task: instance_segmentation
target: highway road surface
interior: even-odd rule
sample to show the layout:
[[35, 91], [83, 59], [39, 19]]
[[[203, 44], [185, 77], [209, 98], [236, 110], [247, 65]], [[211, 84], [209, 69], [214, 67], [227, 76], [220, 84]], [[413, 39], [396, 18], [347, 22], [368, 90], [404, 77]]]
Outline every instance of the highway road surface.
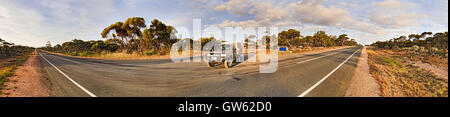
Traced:
[[259, 73], [259, 65], [254, 63], [246, 62], [235, 64], [231, 69], [226, 69], [222, 66], [217, 66], [213, 68], [208, 68], [205, 63], [201, 62], [197, 63], [192, 62], [188, 63], [175, 63], [168, 59], [138, 60], [109, 60], [78, 58], [58, 55], [47, 53], [42, 51], [38, 51], [40, 60], [44, 66], [44, 70], [52, 85], [54, 92], [54, 96], [85, 97], [198, 97], [308, 97], [343, 97], [349, 85], [359, 57], [361, 47], [347, 48], [318, 53], [310, 54], [284, 56], [280, 54], [278, 66], [278, 70], [274, 73], [268, 74]]

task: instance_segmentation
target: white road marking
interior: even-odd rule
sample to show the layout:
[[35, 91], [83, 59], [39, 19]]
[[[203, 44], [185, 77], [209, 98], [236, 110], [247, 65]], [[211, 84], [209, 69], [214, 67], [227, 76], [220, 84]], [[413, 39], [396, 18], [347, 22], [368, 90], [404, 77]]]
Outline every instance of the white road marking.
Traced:
[[82, 86], [72, 79], [67, 75], [63, 72], [57, 67], [49, 61], [40, 53], [38, 54], [51, 65], [58, 71], [62, 74], [73, 83], [81, 89], [86, 93], [92, 97], [97, 97], [96, 95], [92, 93]]
[[121, 64], [119, 65], [130, 66], [134, 66], [134, 64]]
[[338, 53], [343, 52], [341, 51], [333, 53], [332, 53], [322, 56], [315, 58], [310, 59], [298, 62], [296, 63], [299, 64], [307, 62], [318, 59], [329, 56], [334, 55]]
[[52, 55], [52, 56], [57, 57], [60, 59], [71, 62], [79, 64], [81, 64], [81, 62], [70, 60], [65, 58]]
[[350, 56], [338, 66], [332, 71], [323, 78], [318, 82], [308, 89], [299, 95], [298, 97], [304, 97], [306, 95], [315, 88], [319, 85], [324, 81], [336, 71], [344, 64], [353, 56], [359, 51], [359, 49], [357, 50]]
[[[50, 56], [56, 57], [63, 60], [71, 62], [78, 64], [84, 64], [82, 63], [77, 61], [69, 60], [71, 59], [66, 59], [66, 58], [54, 55], [52, 55]], [[120, 65], [132, 66], [135, 64], [121, 64]]]

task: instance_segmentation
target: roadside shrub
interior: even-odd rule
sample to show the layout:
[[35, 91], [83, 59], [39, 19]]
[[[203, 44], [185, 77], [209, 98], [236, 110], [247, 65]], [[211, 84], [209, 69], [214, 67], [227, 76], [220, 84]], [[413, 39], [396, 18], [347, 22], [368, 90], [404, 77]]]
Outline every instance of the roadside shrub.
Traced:
[[446, 50], [438, 50], [436, 54], [441, 57], [447, 58], [448, 56], [448, 51]]
[[148, 51], [144, 51], [144, 55], [149, 55], [147, 56], [155, 55], [157, 52], [154, 50], [150, 50]]
[[4, 68], [0, 70], [0, 85], [4, 85], [2, 84], [8, 80], [7, 78], [13, 75], [13, 71], [16, 67], [17, 66], [12, 66], [10, 67]]
[[405, 47], [401, 48], [401, 50], [411, 51], [412, 49], [412, 47]]
[[393, 46], [392, 49], [399, 50], [400, 49], [399, 46]]
[[126, 54], [132, 54], [136, 51], [131, 50], [126, 50]]
[[79, 53], [77, 52], [70, 52], [69, 55], [74, 56], [79, 56]]
[[426, 51], [425, 47], [420, 47], [419, 51], [422, 52], [426, 52]]
[[428, 54], [435, 55], [433, 54], [438, 54], [439, 52], [439, 50], [437, 48], [433, 47], [428, 49]]
[[419, 51], [420, 47], [416, 45], [415, 45], [411, 47], [413, 48], [412, 49], [415, 51]]
[[87, 56], [87, 53], [85, 52], [81, 52], [77, 55], [82, 56]]

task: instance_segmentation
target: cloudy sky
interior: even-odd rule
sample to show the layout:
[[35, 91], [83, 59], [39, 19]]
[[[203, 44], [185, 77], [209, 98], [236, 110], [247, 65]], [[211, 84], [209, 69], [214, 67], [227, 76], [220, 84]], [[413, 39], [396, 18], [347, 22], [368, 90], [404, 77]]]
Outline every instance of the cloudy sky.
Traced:
[[97, 40], [102, 39], [100, 34], [103, 29], [113, 23], [125, 20], [130, 17], [144, 17], [148, 24], [153, 19], [158, 19], [169, 25], [192, 29], [192, 20], [196, 18], [201, 19], [203, 27], [212, 26], [224, 27], [231, 26], [253, 27], [262, 26], [276, 26], [282, 28], [293, 28], [301, 31], [302, 35], [310, 35], [319, 30], [326, 30], [329, 34], [336, 35], [344, 33], [349, 34], [351, 38], [356, 38], [359, 43], [369, 44], [378, 40], [385, 40], [402, 35], [427, 31], [436, 32], [448, 31], [448, 0], [442, 0], [0, 0], [0, 38], [16, 44], [38, 47], [43, 46], [48, 40], [55, 44], [59, 44], [76, 38], [84, 40]]

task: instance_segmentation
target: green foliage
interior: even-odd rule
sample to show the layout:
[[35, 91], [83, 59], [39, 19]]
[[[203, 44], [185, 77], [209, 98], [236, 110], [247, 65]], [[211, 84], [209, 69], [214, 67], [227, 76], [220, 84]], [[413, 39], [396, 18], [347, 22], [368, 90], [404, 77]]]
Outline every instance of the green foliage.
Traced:
[[0, 68], [0, 85], [1, 85], [8, 80], [6, 79], [14, 74], [15, 73], [13, 73], [17, 66], [18, 66], [22, 64], [29, 58], [29, 54], [35, 49], [30, 47], [17, 45], [7, 42], [0, 38], [0, 59], [11, 57], [15, 57], [16, 59], [9, 61], [11, 63], [4, 64], [2, 67], [4, 68]]
[[69, 42], [65, 42], [61, 45], [58, 44], [51, 48], [40, 48], [42, 49], [55, 52], [62, 53], [74, 56], [92, 56], [98, 54], [100, 54], [102, 52], [111, 53], [115, 52], [119, 49], [119, 45], [113, 41], [104, 41], [100, 40], [96, 41], [86, 41], [75, 39]]
[[350, 39], [347, 34], [341, 34], [343, 35], [339, 35], [339, 37], [337, 39], [337, 44], [343, 46], [347, 44], [345, 43], [349, 40], [347, 39]]
[[201, 45], [202, 49], [203, 49], [203, 48], [207, 43], [211, 41], [216, 40], [214, 37], [211, 37], [207, 38], [200, 38]]
[[142, 45], [144, 49], [142, 50], [155, 49], [156, 51], [160, 51], [165, 53], [169, 51], [173, 43], [174, 43], [178, 40], [172, 38], [176, 32], [175, 28], [171, 26], [167, 25], [156, 19], [154, 19], [149, 27], [143, 30], [143, 39], [142, 37], [143, 42]]
[[428, 49], [428, 54], [435, 54], [439, 53], [439, 49], [438, 49], [434, 47]]
[[16, 67], [17, 66], [10, 66], [12, 67], [8, 67], [0, 69], [0, 85], [4, 85], [2, 84], [8, 80], [7, 78], [13, 75], [13, 72]]
[[420, 47], [416, 45], [415, 44], [412, 48], [413, 51], [419, 51], [420, 49]]
[[441, 57], [446, 58], [448, 57], [448, 32], [440, 33], [433, 34], [432, 32], [424, 32], [421, 34], [412, 34], [408, 36], [408, 39], [406, 36], [402, 36], [386, 41], [379, 41], [372, 44], [372, 46], [379, 47], [377, 48], [391, 49], [395, 49], [397, 50], [402, 49], [406, 49], [414, 51], [417, 53], [427, 53], [428, 55]]
[[[434, 33], [429, 32], [425, 32], [421, 34], [412, 34], [407, 37], [405, 36], [399, 36], [401, 37], [391, 39], [387, 41], [378, 41], [372, 44], [372, 46], [375, 46], [379, 48], [387, 48], [394, 49], [398, 47], [398, 48], [411, 47], [415, 46], [424, 47], [427, 49], [432, 48], [436, 48], [440, 50], [448, 50], [448, 32], [441, 33], [437, 33], [433, 35], [432, 34]], [[417, 47], [414, 48], [417, 49]]]
[[147, 50], [149, 51], [144, 51], [144, 55], [148, 55], [149, 56], [157, 54], [158, 53], [154, 50]]
[[6, 42], [6, 41], [0, 38], [0, 59], [3, 58], [14, 57], [19, 56], [23, 56], [27, 54], [28, 54], [34, 50], [34, 48], [25, 46], [17, 45], [16, 45], [13, 43]]
[[306, 48], [311, 47], [321, 47], [342, 46], [356, 46], [358, 45], [355, 39], [348, 40], [351, 39], [345, 34], [339, 35], [339, 37], [333, 35], [329, 35], [324, 31], [319, 31], [314, 34], [315, 35], [303, 37], [300, 33], [301, 32], [293, 29], [289, 29], [288, 31], [283, 31], [278, 34], [278, 42], [280, 46], [291, 47], [289, 48], [300, 47]]
[[381, 58], [389, 65], [393, 67], [396, 67], [401, 66], [403, 65], [399, 63], [395, 60], [391, 58], [383, 57]]
[[278, 44], [281, 46], [291, 47], [291, 48], [295, 46], [293, 45], [298, 45], [302, 44], [300, 42], [301, 40], [299, 39], [303, 36], [299, 33], [301, 32], [294, 29], [288, 29], [290, 30], [280, 32], [278, 35]]
[[28, 54], [32, 53], [30, 52], [26, 54], [16, 58], [15, 60], [11, 61], [10, 62], [12, 63], [5, 64], [3, 68], [0, 68], [0, 86], [3, 85], [4, 82], [8, 81], [8, 77], [10, 77], [14, 75], [14, 71], [17, 67], [18, 66], [22, 65], [24, 62], [28, 60], [29, 56]]
[[[117, 22], [109, 26], [102, 31], [101, 36], [104, 38], [108, 38], [109, 33], [110, 34], [112, 35], [112, 39], [111, 39], [115, 44], [119, 44], [120, 45], [120, 49], [130, 51], [134, 51], [143, 50], [141, 46], [140, 45], [143, 34], [140, 29], [147, 27], [146, 26], [144, 18], [138, 17], [131, 17], [133, 18], [129, 18], [124, 22]], [[120, 42], [118, 38], [122, 39], [121, 40]]]

